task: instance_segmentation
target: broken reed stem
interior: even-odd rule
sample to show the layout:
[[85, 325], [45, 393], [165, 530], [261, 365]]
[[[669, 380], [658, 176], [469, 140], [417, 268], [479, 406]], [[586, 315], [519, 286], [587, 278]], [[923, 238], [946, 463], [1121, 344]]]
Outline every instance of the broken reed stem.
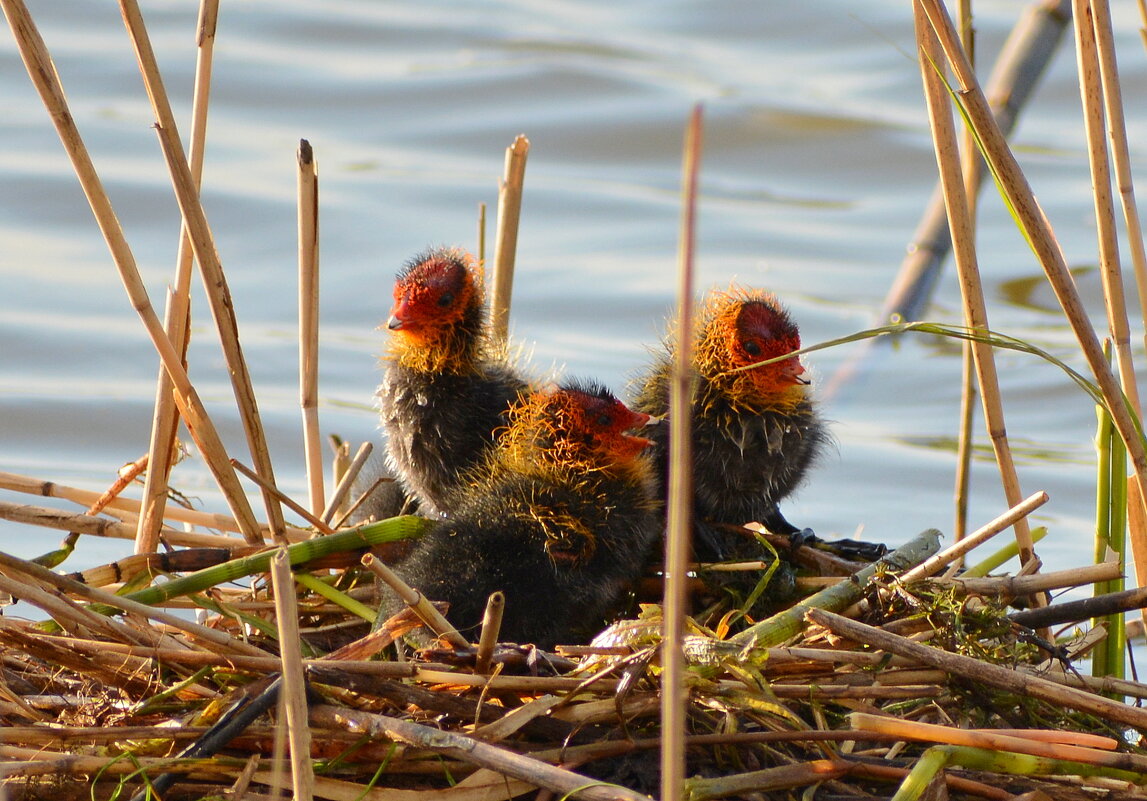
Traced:
[[324, 523], [329, 524], [346, 499], [354, 482], [363, 468], [373, 449], [373, 445], [369, 442], [363, 442], [355, 456], [343, 473], [326, 507], [323, 511], [321, 518]]
[[998, 517], [968, 536], [936, 554], [903, 575], [900, 580], [905, 583], [934, 575], [942, 568], [960, 558], [965, 554], [1046, 503], [1050, 499], [1046, 492], [1040, 491], [1030, 496]]
[[[1073, 15], [1080, 89], [1084, 113], [1084, 122], [1097, 228], [1099, 260], [1109, 329], [1114, 346], [1116, 363], [1122, 388], [1132, 410], [1139, 414], [1140, 404], [1130, 345], [1130, 334], [1122, 276], [1111, 186], [1111, 168], [1107, 146], [1104, 106], [1092, 3], [1088, 0], [1073, 0]], [[1110, 76], [1116, 82], [1117, 76]]]
[[[938, 43], [921, 8], [914, 4], [921, 69], [940, 178], [951, 231], [952, 245], [960, 281], [966, 324], [972, 329], [985, 330], [989, 328], [986, 304], [976, 258], [974, 232], [957, 145], [949, 98], [943, 76], [937, 73], [941, 62]], [[1007, 436], [993, 349], [986, 342], [972, 341], [971, 347], [987, 431], [994, 451], [1007, 501], [1013, 507], [1021, 503], [1023, 496]], [[1034, 547], [1026, 520], [1018, 518], [1013, 527], [1020, 550], [1021, 562], [1026, 564], [1034, 558]]]
[[503, 347], [508, 341], [509, 318], [525, 167], [530, 145], [529, 140], [520, 134], [506, 151], [503, 179], [500, 183], [495, 236], [495, 248], [491, 303], [491, 333], [496, 344]]
[[661, 686], [662, 745], [660, 759], [662, 798], [681, 798], [685, 781], [685, 731], [689, 693], [685, 681], [685, 658], [682, 644], [687, 610], [687, 566], [691, 549], [692, 473], [693, 468], [691, 422], [692, 394], [694, 264], [698, 183], [702, 145], [702, 107], [698, 103], [693, 109], [687, 124], [683, 149], [681, 205], [678, 252], [678, 338], [676, 355], [671, 367], [669, 404], [670, 418], [668, 494], [661, 656], [662, 669]]
[[415, 613], [435, 635], [445, 638], [454, 648], [469, 649], [470, 644], [432, 604], [421, 592], [407, 584], [380, 560], [368, 553], [362, 557], [361, 562], [369, 570], [384, 581]]
[[341, 484], [346, 474], [351, 461], [348, 442], [343, 441], [335, 435], [329, 435], [327, 440], [332, 451], [332, 460], [331, 464], [333, 485], [337, 487]]
[[304, 454], [308, 484], [308, 500], [312, 516], [318, 516], [325, 507], [323, 472], [324, 468], [318, 410], [319, 257], [318, 246], [319, 230], [318, 207], [318, 172], [310, 142], [301, 138], [297, 155], [298, 167], [298, 220], [300, 403], [302, 409]]
[[490, 672], [492, 656], [497, 643], [503, 616], [505, 601], [504, 593], [499, 590], [490, 594], [484, 613], [475, 662], [475, 673], [485, 674]]
[[[157, 550], [178, 430], [178, 411], [172, 393], [172, 380], [161, 362], [158, 369], [156, 395], [149, 450], [150, 462], [155, 468], [149, 469], [145, 478], [143, 494], [143, 513], [139, 519], [135, 544], [135, 553], [149, 553]], [[189, 166], [197, 191], [201, 186], [215, 37], [219, 0], [202, 0], [197, 27], [197, 55], [189, 149]], [[190, 288], [193, 252], [186, 227], [181, 224], [175, 278], [167, 294], [163, 326], [185, 365], [190, 333]]]
[[[156, 130], [171, 177], [177, 201], [190, 237], [220, 339], [254, 467], [270, 484], [275, 485], [273, 468], [250, 376], [238, 337], [238, 323], [227, 283], [187, 160], [149, 38], [136, 0], [119, 0], [122, 16], [138, 60], [141, 74], [157, 121]], [[274, 495], [264, 490], [263, 498], [272, 534], [276, 541], [284, 542], [282, 509]]]
[[231, 464], [240, 472], [256, 484], [263, 490], [273, 492], [282, 503], [305, 519], [308, 523], [324, 534], [334, 533], [334, 529], [326, 523], [313, 515], [306, 509], [275, 487], [268, 484], [253, 470], [235, 459], [231, 459]]
[[486, 262], [486, 238], [487, 216], [487, 206], [485, 202], [479, 202], [478, 207], [477, 232], [477, 249], [476, 251], [479, 264], [484, 266]]
[[225, 448], [183, 366], [181, 353], [173, 344], [156, 315], [121, 227], [69, 110], [62, 88], [48, 52], [22, 0], [0, 0], [32, 82], [41, 96], [69, 157], [113, 258], [133, 308], [139, 315], [174, 385], [176, 403], [185, 422], [248, 542], [263, 542], [251, 509], [227, 457]]
[[[954, 33], [943, 5], [937, 0], [915, 0], [926, 9], [930, 24], [937, 33], [946, 57], [957, 79], [956, 94], [961, 102], [969, 124], [973, 127], [991, 169], [1026, 238], [1038, 259], [1074, 333], [1121, 436], [1127, 446], [1140, 486], [1147, 485], [1147, 453], [1142, 436], [1123, 397], [1121, 390], [1108, 366], [1066, 263], [1064, 256], [1045, 216], [995, 120], [973, 73], [961, 49], [954, 41]], [[1147, 543], [1140, 541], [1137, 545], [1136, 560], [1147, 560], [1147, 553], [1141, 550]]]
[[905, 571], [924, 561], [939, 550], [940, 531], [928, 528], [879, 560], [860, 569], [845, 581], [818, 592], [731, 637], [727, 641], [738, 646], [769, 647], [779, 645], [800, 632], [805, 624], [804, 617], [809, 608], [844, 609], [862, 599], [870, 581], [878, 571]]
[[308, 720], [307, 690], [302, 661], [298, 620], [299, 616], [295, 585], [285, 548], [281, 547], [270, 562], [270, 573], [273, 586], [280, 653], [282, 685], [279, 698], [280, 708], [285, 710], [284, 716], [289, 744], [293, 794], [291, 798], [308, 801], [313, 797], [314, 775], [311, 759], [311, 733]]

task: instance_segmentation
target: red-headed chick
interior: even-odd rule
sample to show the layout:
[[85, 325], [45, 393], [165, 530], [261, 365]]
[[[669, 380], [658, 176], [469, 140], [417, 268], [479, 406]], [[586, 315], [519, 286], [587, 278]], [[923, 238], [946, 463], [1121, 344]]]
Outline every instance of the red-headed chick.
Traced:
[[[784, 518], [777, 505], [799, 485], [830, 439], [811, 396], [805, 370], [796, 355], [759, 367], [758, 363], [788, 354], [802, 347], [797, 326], [772, 293], [747, 288], [711, 292], [698, 309], [692, 361], [696, 384], [692, 413], [693, 482], [698, 556], [704, 560], [747, 556], [746, 539], [708, 524], [741, 525], [757, 521], [776, 533], [793, 534], [799, 530]], [[670, 367], [677, 348], [672, 336], [649, 370], [638, 382], [632, 408], [658, 417], [668, 413]], [[667, 469], [668, 425], [662, 425], [652, 433], [663, 479]]]
[[481, 270], [472, 256], [458, 249], [437, 248], [415, 257], [398, 273], [394, 289], [394, 304], [386, 326], [390, 333], [384, 376], [377, 393], [389, 467], [409, 495], [417, 502], [420, 513], [436, 518], [450, 511], [445, 499], [466, 471], [480, 464], [496, 442], [496, 432], [506, 426], [508, 410], [529, 385], [510, 365], [504, 348], [491, 343]]

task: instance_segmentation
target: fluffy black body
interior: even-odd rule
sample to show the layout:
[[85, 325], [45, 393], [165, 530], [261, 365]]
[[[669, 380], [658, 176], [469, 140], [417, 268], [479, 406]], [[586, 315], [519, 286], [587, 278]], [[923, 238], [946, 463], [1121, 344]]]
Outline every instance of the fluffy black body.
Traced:
[[[831, 439], [804, 387], [788, 390], [798, 395], [772, 404], [759, 398], [752, 401], [732, 397], [724, 385], [703, 374], [696, 376], [692, 423], [695, 552], [702, 561], [760, 557], [761, 552], [749, 538], [723, 530], [719, 524], [739, 526], [756, 521], [777, 534], [793, 534], [800, 530], [786, 520], [777, 505], [797, 488]], [[655, 360], [645, 377], [637, 383], [632, 409], [656, 416], [667, 415], [672, 354], [668, 352]], [[669, 438], [669, 425], [662, 425], [650, 432], [662, 487], [667, 486]]]
[[[512, 475], [493, 477], [491, 484], [457, 507], [453, 519], [442, 521], [419, 541], [410, 556], [394, 570], [431, 600], [449, 602], [448, 619], [470, 639], [481, 622], [488, 596], [498, 589], [505, 593], [506, 601], [500, 636], [503, 641], [535, 644], [541, 647], [586, 642], [600, 629], [605, 618], [622, 606], [629, 588], [640, 575], [660, 530], [660, 515], [654, 511], [651, 486], [602, 476], [572, 487], [568, 481]], [[552, 555], [547, 549], [547, 527], [551, 533], [565, 521], [576, 521], [577, 536], [591, 535], [595, 546], [587, 559], [579, 560], [565, 554]], [[386, 611], [393, 615], [402, 605], [393, 599]]]
[[506, 426], [508, 409], [528, 385], [507, 366], [498, 364], [481, 364], [475, 372], [461, 374], [424, 372], [393, 362], [388, 367], [377, 393], [382, 427], [385, 433], [388, 464], [409, 494], [417, 501], [420, 511], [427, 516], [441, 516], [450, 510], [449, 499], [465, 472], [479, 465], [495, 443], [498, 430]]

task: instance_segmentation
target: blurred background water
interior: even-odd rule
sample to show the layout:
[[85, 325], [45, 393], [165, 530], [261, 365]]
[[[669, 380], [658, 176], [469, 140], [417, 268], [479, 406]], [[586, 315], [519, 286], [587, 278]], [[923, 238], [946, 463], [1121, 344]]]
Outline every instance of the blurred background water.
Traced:
[[[297, 384], [295, 154], [300, 137], [311, 141], [319, 164], [321, 216], [321, 424], [354, 443], [377, 438], [372, 400], [394, 272], [428, 244], [475, 246], [478, 203], [487, 202], [492, 225], [505, 148], [522, 132], [530, 142], [511, 329], [539, 369], [598, 376], [619, 391], [644, 362], [674, 302], [682, 129], [691, 105], [705, 103], [705, 130], [697, 250], [698, 286], [727, 286], [731, 280], [771, 288], [786, 301], [810, 345], [873, 325], [936, 176], [914, 55], [910, 4], [881, 0], [866, 3], [650, 2], [419, 2], [248, 0], [222, 3], [202, 196], [232, 292], [281, 488], [305, 499]], [[102, 491], [122, 464], [147, 452], [157, 358], [126, 295], [51, 124], [5, 29], [0, 52], [0, 470]], [[961, 355], [955, 343], [916, 336], [882, 350], [863, 375], [824, 403], [837, 447], [786, 510], [787, 517], [820, 532], [898, 544], [928, 526], [950, 534]], [[179, 219], [134, 58], [113, 1], [28, 0], [68, 92], [71, 109], [113, 200], [157, 309], [173, 274]], [[1090, 561], [1094, 477], [1092, 404], [1060, 371], [1030, 356], [1001, 351], [998, 355], [1008, 424], [1026, 494], [1046, 488], [1053, 500], [1034, 517], [1052, 531], [1039, 551], [1051, 568]], [[1021, 161], [1060, 238], [1092, 313], [1103, 327], [1090, 188], [1070, 34], [1014, 135]], [[993, 328], [1029, 340], [1080, 368], [1081, 360], [1037, 264], [990, 187], [983, 197], [979, 249]], [[196, 2], [147, 0], [142, 6], [177, 115], [186, 131], [195, 61]], [[247, 459], [217, 338], [202, 294], [196, 293], [190, 373], [234, 456]], [[1133, 161], [1144, 161], [1146, 61], [1131, 9], [1115, 9]], [[1004, 510], [1003, 497], [981, 426], [970, 517], [973, 528]], [[1014, 2], [977, 2], [978, 58], [990, 65], [1021, 7]], [[0, 547], [26, 557], [50, 550], [64, 534], [0, 521]], [[227, 511], [201, 461], [177, 466], [173, 482], [209, 510]], [[131, 553], [130, 542], [88, 539], [67, 566], [78, 569]], [[958, 287], [949, 267], [926, 317], [959, 323]], [[856, 351], [849, 345], [805, 357], [821, 387]]]

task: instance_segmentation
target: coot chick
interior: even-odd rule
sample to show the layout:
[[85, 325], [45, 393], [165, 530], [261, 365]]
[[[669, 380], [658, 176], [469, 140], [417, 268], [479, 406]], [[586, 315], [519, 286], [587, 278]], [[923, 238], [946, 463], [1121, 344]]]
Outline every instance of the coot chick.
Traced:
[[[633, 412], [597, 383], [567, 382], [557, 389], [532, 393], [512, 409], [509, 427], [484, 465], [468, 474], [468, 481], [450, 500], [453, 514], [420, 539], [411, 554], [394, 571], [431, 600], [449, 602], [448, 619], [465, 634], [480, 623], [489, 594], [500, 589], [506, 596], [500, 639], [550, 648], [555, 644], [585, 642], [624, 601], [630, 586], [639, 578], [661, 526], [651, 460], [641, 453], [651, 441], [627, 433], [649, 422], [649, 415]], [[400, 606], [393, 598], [383, 611], [396, 612]]]
[[[708, 559], [740, 558], [761, 553], [745, 538], [714, 525], [759, 522], [776, 533], [793, 534], [799, 531], [782, 516], [778, 504], [802, 482], [808, 469], [830, 440], [810, 394], [804, 368], [795, 356], [768, 365], [750, 366], [801, 348], [797, 326], [772, 293], [745, 287], [711, 292], [698, 310], [693, 360], [696, 384], [693, 408], [693, 478], [698, 557]], [[676, 346], [670, 339], [646, 375], [639, 380], [632, 408], [653, 415], [667, 415], [670, 369]], [[668, 426], [662, 426], [652, 433], [663, 476], [667, 470]]]
[[391, 332], [384, 377], [378, 390], [381, 424], [386, 435], [387, 465], [424, 514], [435, 518], [450, 511], [445, 499], [465, 471], [480, 464], [496, 440], [496, 432], [507, 424], [507, 411], [528, 384], [509, 365], [505, 349], [490, 342], [481, 271], [471, 255], [457, 249], [438, 248], [415, 257], [398, 273], [394, 290], [394, 304], [386, 327]]

